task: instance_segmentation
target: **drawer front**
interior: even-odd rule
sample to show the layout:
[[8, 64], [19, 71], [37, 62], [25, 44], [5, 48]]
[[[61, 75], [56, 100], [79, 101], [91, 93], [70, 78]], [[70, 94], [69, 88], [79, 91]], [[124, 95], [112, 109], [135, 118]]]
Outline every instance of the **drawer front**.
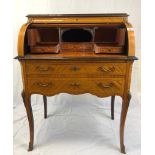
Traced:
[[82, 52], [85, 51], [92, 51], [93, 49], [93, 44], [89, 43], [62, 43], [60, 46], [60, 51], [66, 52], [65, 51], [67, 52], [70, 51], [74, 52], [73, 51], [79, 52], [78, 51], [80, 52], [81, 50]]
[[26, 63], [26, 73], [29, 74], [49, 74], [49, 76], [54, 76], [58, 77], [58, 75], [62, 75], [65, 77], [71, 77], [75, 75], [76, 76], [80, 77], [99, 76], [118, 75], [125, 75], [126, 69], [126, 63], [74, 63], [54, 63], [40, 62], [42, 63], [34, 62], [28, 62], [30, 63]]
[[106, 97], [104, 96], [119, 95], [123, 95], [124, 87], [124, 78], [75, 78], [69, 79], [71, 78], [66, 79], [46, 78], [29, 78], [28, 81], [28, 88], [29, 92], [34, 93], [42, 94], [47, 95], [54, 95], [60, 93], [78, 94], [89, 93], [93, 94], [97, 96]]
[[31, 46], [30, 49], [30, 53], [58, 53], [59, 51], [59, 46], [57, 45], [53, 46], [55, 45], [51, 46]]
[[26, 68], [27, 71], [25, 72], [28, 74], [48, 74], [50, 76], [64, 75], [64, 74], [68, 75], [69, 74], [84, 74], [86, 72], [84, 67], [81, 66], [83, 65], [78, 64], [74, 65], [70, 64], [59, 63], [61, 64], [53, 63], [37, 63], [33, 62], [35, 63], [30, 62], [32, 63], [27, 63]]
[[109, 47], [99, 46], [95, 46], [95, 53], [123, 53], [124, 51], [124, 47]]
[[125, 75], [126, 71], [126, 64], [124, 63], [97, 63], [93, 64], [94, 63], [90, 64], [87, 66], [86, 67], [86, 71], [88, 75], [92, 75], [92, 74], [100, 76], [104, 76], [115, 75]]

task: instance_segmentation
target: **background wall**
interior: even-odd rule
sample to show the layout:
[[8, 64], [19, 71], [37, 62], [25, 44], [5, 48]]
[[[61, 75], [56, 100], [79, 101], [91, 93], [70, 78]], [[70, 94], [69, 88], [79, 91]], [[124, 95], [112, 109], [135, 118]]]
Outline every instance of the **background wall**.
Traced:
[[[14, 56], [17, 56], [17, 39], [19, 30], [22, 24], [26, 22], [27, 20], [25, 16], [28, 14], [58, 14], [69, 13], [73, 14], [78, 13], [127, 13], [131, 16], [129, 16], [129, 20], [132, 24], [133, 25], [135, 30], [136, 46], [136, 56], [140, 59], [140, 54], [141, 48], [140, 42], [141, 35], [140, 37], [141, 31], [141, 26], [140, 5], [140, 0], [58, 0], [41, 0], [14, 0], [14, 25], [13, 30], [14, 36], [13, 41], [14, 39]], [[15, 59], [14, 64], [14, 106], [21, 103], [22, 101], [20, 94], [21, 94], [22, 86], [20, 67], [19, 63]], [[140, 97], [140, 61], [141, 60], [134, 62], [133, 71], [131, 89], [133, 98], [139, 99]]]

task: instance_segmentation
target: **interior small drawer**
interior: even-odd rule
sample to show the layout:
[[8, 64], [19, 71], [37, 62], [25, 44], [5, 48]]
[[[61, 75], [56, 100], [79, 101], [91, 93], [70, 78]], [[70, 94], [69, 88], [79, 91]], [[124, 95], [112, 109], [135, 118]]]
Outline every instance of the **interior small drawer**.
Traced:
[[73, 51], [78, 52], [84, 52], [89, 51], [87, 52], [93, 51], [93, 44], [91, 43], [62, 43], [60, 46], [60, 52], [75, 52]]
[[42, 46], [43, 45], [31, 46], [30, 49], [30, 53], [36, 54], [40, 54], [43, 53], [41, 54], [48, 53], [58, 53], [59, 51], [59, 44], [52, 44], [54, 45], [50, 44], [52, 45]]
[[114, 46], [116, 47], [110, 46], [104, 46], [99, 44], [95, 44], [94, 48], [95, 46], [95, 53], [99, 53], [97, 54], [102, 53], [110, 53], [108, 54], [113, 53], [123, 53], [125, 49], [123, 46]]

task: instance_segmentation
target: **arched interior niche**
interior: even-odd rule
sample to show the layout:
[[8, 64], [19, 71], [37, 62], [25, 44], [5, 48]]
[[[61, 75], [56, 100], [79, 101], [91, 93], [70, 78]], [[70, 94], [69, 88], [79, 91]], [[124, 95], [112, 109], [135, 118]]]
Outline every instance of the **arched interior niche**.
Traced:
[[61, 36], [62, 42], [91, 42], [93, 38], [91, 31], [86, 29], [75, 28], [71, 28], [71, 29], [64, 30], [62, 33], [62, 38]]

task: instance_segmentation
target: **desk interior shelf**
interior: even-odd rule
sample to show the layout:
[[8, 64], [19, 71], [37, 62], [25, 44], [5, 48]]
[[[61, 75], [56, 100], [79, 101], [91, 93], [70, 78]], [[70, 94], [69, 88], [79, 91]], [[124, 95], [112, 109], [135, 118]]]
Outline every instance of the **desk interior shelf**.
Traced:
[[97, 54], [126, 54], [127, 40], [127, 34], [126, 29], [124, 24], [120, 23], [116, 24], [103, 24], [96, 26], [82, 26], [81, 24], [75, 25], [69, 27], [64, 25], [57, 27], [50, 26], [49, 24], [31, 24], [27, 31], [27, 53], [39, 54], [40, 53], [50, 53], [71, 52], [69, 51], [76, 52], [94, 52]]

